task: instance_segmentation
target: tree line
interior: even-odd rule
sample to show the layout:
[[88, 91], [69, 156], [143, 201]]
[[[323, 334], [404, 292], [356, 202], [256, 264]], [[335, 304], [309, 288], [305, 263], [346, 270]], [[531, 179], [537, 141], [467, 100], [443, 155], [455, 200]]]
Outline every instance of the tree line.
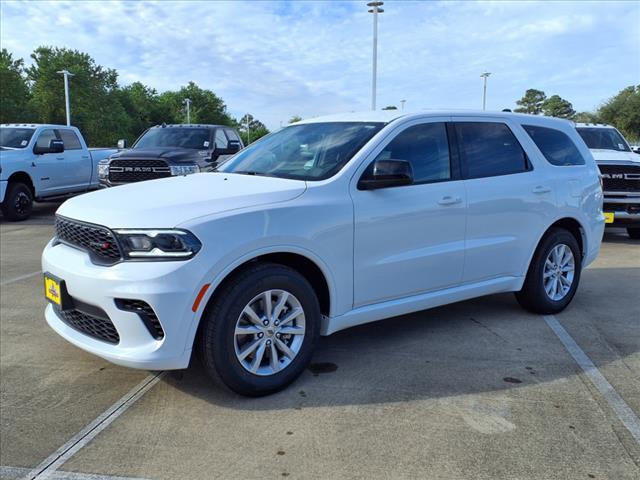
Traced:
[[26, 67], [23, 59], [17, 59], [6, 49], [0, 50], [0, 123], [45, 123], [64, 124], [66, 120], [63, 84], [63, 78], [58, 72], [66, 69], [75, 75], [70, 78], [70, 101], [72, 124], [80, 129], [90, 146], [112, 146], [121, 138], [126, 139], [131, 143], [148, 127], [158, 124], [187, 123], [185, 99], [191, 99], [190, 116], [191, 123], [228, 125], [238, 129], [245, 143], [250, 143], [270, 132], [265, 125], [248, 113], [238, 120], [230, 114], [224, 101], [211, 90], [203, 89], [192, 81], [178, 90], [159, 93], [153, 88], [136, 81], [128, 86], [119, 86], [117, 70], [98, 65], [90, 55], [76, 50], [43, 46], [36, 49], [31, 55], [32, 65]]
[[610, 124], [618, 128], [629, 141], [635, 142], [640, 140], [640, 85], [632, 86], [623, 89], [616, 95], [605, 101], [594, 111], [576, 112], [570, 102], [557, 95], [547, 97], [544, 91], [533, 89], [528, 89], [520, 100], [515, 103], [519, 106], [514, 111], [521, 113], [550, 116], [568, 119], [578, 122]]

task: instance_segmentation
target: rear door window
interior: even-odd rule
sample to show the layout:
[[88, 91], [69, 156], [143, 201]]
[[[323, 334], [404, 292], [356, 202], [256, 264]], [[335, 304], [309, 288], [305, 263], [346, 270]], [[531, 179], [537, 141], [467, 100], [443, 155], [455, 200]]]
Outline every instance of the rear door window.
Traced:
[[523, 125], [524, 129], [534, 142], [548, 162], [557, 166], [585, 165], [585, 160], [571, 139], [564, 132], [551, 128], [528, 125]]
[[215, 138], [216, 148], [221, 149], [227, 149], [228, 147], [228, 141], [222, 129], [216, 129], [215, 136]]
[[60, 129], [58, 132], [64, 144], [65, 150], [77, 150], [82, 149], [81, 144], [77, 136], [73, 130]]
[[519, 173], [530, 170], [529, 162], [522, 147], [510, 129], [506, 124], [497, 122], [454, 122], [458, 142], [461, 160], [462, 177], [469, 179], [505, 175]]

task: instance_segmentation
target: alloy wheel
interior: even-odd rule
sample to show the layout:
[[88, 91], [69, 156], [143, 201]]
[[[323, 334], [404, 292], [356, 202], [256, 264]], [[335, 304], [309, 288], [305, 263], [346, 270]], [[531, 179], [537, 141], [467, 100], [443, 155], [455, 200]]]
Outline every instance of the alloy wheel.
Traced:
[[570, 247], [564, 244], [557, 244], [550, 252], [545, 261], [543, 272], [543, 282], [545, 291], [548, 297], [554, 301], [561, 301], [569, 292], [573, 283], [575, 272], [575, 261], [573, 253]]

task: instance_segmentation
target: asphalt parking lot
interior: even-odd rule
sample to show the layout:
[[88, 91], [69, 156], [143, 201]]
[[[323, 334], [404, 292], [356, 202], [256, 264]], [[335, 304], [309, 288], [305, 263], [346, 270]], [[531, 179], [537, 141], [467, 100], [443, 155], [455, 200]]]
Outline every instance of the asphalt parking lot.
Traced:
[[40, 251], [51, 236], [55, 204], [39, 205], [31, 220], [21, 223], [0, 222], [0, 421], [0, 476], [4, 479], [30, 478], [83, 479], [139, 478], [154, 479], [268, 478], [591, 479], [640, 479], [640, 465], [640, 375], [640, 243], [629, 240], [623, 231], [607, 232], [599, 260], [585, 271], [576, 298], [566, 311], [554, 317], [535, 316], [520, 309], [511, 294], [497, 295], [357, 327], [322, 339], [311, 368], [286, 391], [262, 399], [246, 399], [210, 382], [197, 364], [179, 373], [154, 373], [120, 368], [79, 350], [56, 335], [44, 322]]

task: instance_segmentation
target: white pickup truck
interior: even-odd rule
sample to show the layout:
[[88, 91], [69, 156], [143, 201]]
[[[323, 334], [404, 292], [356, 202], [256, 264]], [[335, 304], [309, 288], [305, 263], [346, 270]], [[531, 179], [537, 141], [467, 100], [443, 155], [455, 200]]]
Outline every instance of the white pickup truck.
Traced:
[[12, 221], [25, 220], [31, 215], [33, 200], [40, 201], [81, 193], [98, 188], [97, 163], [118, 150], [105, 148], [91, 149], [87, 148], [84, 138], [76, 127], [45, 124], [2, 124], [0, 128], [0, 207], [5, 219]]

